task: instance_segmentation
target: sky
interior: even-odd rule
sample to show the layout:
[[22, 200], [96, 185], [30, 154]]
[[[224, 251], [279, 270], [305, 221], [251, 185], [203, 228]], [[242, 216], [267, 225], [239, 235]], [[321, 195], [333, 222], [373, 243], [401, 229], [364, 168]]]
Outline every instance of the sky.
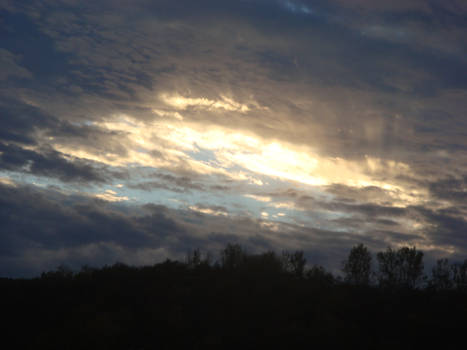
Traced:
[[0, 0], [0, 277], [31, 277], [62, 264], [77, 269], [84, 265], [97, 266], [119, 262], [134, 265], [150, 265], [169, 258], [183, 260], [189, 250], [217, 253], [228, 243], [238, 243], [250, 252], [303, 250], [309, 262], [337, 272], [352, 246], [363, 242], [372, 252], [412, 245], [424, 251], [426, 264], [441, 257], [457, 261], [467, 257], [467, 3], [462, 0], [395, 0], [390, 2], [363, 0], [104, 0], [94, 1], [60, 0], [28, 1]]

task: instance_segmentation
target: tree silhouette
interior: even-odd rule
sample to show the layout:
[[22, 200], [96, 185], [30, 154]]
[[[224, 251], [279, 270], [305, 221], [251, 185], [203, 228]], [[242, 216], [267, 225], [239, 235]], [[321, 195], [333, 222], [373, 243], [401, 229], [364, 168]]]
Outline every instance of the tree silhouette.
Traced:
[[458, 290], [461, 290], [466, 291], [467, 289], [467, 259], [465, 259], [463, 263], [458, 263], [451, 266], [453, 276], [453, 280], [455, 285]]
[[451, 289], [454, 285], [453, 270], [449, 264], [448, 259], [438, 259], [435, 265], [432, 269], [432, 275], [431, 279], [429, 283], [431, 288], [439, 290]]
[[195, 267], [201, 264], [201, 253], [199, 249], [197, 248], [192, 251], [189, 251], [187, 254], [186, 258], [186, 262], [189, 267]]
[[243, 248], [238, 244], [228, 243], [226, 247], [222, 250], [221, 255], [221, 266], [226, 269], [236, 269], [243, 265], [246, 260], [247, 255]]
[[368, 249], [362, 244], [353, 247], [350, 252], [348, 257], [343, 263], [344, 281], [351, 284], [358, 285], [368, 285], [370, 284], [372, 256]]
[[314, 282], [316, 285], [325, 286], [329, 286], [333, 285], [335, 281], [334, 277], [331, 273], [326, 271], [323, 266], [319, 265], [314, 265], [309, 269], [307, 270], [305, 275], [306, 275], [307, 280]]
[[73, 276], [73, 272], [71, 268], [64, 264], [60, 264], [55, 271], [50, 271], [41, 273], [41, 278], [46, 279], [71, 279]]
[[402, 247], [396, 251], [389, 247], [388, 247], [386, 251], [377, 253], [377, 258], [379, 266], [378, 276], [379, 282], [382, 287], [400, 287], [412, 289], [418, 287], [423, 278], [423, 252], [417, 251], [415, 247]]
[[252, 273], [259, 274], [275, 274], [282, 273], [284, 269], [282, 260], [274, 251], [269, 251], [264, 253], [255, 255], [246, 255], [244, 259], [244, 263], [245, 269]]
[[301, 278], [303, 277], [306, 264], [306, 259], [304, 255], [303, 251], [295, 251], [293, 254], [287, 251], [283, 251], [282, 255], [284, 267], [286, 271], [293, 273], [296, 277]]

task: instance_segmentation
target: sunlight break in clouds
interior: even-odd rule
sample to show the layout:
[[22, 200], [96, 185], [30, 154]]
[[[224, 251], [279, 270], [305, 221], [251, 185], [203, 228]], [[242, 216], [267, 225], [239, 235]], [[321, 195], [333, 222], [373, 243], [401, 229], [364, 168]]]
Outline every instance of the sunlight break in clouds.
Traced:
[[403, 184], [380, 180], [381, 175], [390, 175], [392, 180], [400, 174], [410, 174], [410, 169], [407, 164], [370, 157], [366, 157], [360, 161], [339, 158], [322, 157], [307, 146], [300, 146], [282, 141], [265, 139], [251, 132], [241, 131], [218, 126], [164, 118], [150, 122], [140, 121], [127, 115], [113, 116], [107, 121], [95, 122], [94, 125], [104, 130], [119, 135], [119, 142], [126, 147], [126, 154], [117, 154], [101, 150], [69, 148], [64, 145], [56, 144], [56, 149], [72, 156], [89, 159], [115, 166], [137, 166], [159, 168], [168, 170], [185, 169], [201, 174], [220, 174], [237, 181], [245, 181], [262, 186], [262, 181], [254, 177], [261, 176], [313, 186], [323, 186], [338, 184], [359, 188], [373, 186], [383, 189], [392, 197], [393, 205], [401, 207], [417, 203], [426, 199], [426, 193], [406, 189]]

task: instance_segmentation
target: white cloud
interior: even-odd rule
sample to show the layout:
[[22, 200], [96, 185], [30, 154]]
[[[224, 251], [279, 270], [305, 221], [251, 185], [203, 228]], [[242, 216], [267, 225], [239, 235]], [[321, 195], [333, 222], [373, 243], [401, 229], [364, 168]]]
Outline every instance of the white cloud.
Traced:
[[128, 197], [124, 196], [119, 196], [116, 191], [111, 190], [107, 190], [103, 193], [93, 195], [97, 198], [110, 202], [115, 202], [128, 201], [129, 199]]
[[249, 194], [245, 194], [244, 197], [250, 198], [255, 200], [257, 201], [266, 202], [270, 202], [272, 201], [271, 197], [258, 195]]
[[190, 210], [199, 212], [205, 214], [217, 216], [226, 216], [228, 215], [225, 211], [217, 209], [207, 208], [205, 208], [197, 206], [189, 206], [189, 208]]
[[222, 109], [228, 111], [235, 111], [243, 113], [250, 111], [250, 106], [243, 104], [237, 102], [232, 99], [222, 95], [220, 100], [212, 100], [205, 98], [190, 98], [184, 97], [178, 94], [174, 94], [170, 95], [166, 94], [162, 94], [160, 97], [162, 101], [176, 109], [183, 110], [187, 109], [188, 107], [192, 107], [206, 109], [211, 110]]

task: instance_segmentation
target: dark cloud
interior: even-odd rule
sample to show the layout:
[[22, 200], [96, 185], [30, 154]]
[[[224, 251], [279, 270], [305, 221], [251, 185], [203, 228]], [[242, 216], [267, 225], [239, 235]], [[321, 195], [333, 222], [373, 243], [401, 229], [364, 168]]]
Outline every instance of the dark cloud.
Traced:
[[13, 142], [27, 144], [32, 144], [36, 143], [34, 133], [39, 128], [49, 128], [57, 123], [57, 119], [41, 111], [35, 107], [24, 103], [15, 99], [0, 96], [0, 122], [2, 126], [0, 130], [0, 140], [4, 142]]
[[78, 125], [65, 120], [61, 120], [34, 106], [27, 104], [20, 100], [11, 98], [0, 98], [0, 122], [2, 126], [0, 130], [0, 170], [22, 172], [34, 175], [55, 178], [65, 182], [86, 182], [91, 183], [107, 181], [113, 177], [122, 178], [125, 174], [120, 170], [109, 170], [107, 166], [91, 161], [67, 156], [61, 152], [55, 150], [49, 143], [65, 138], [70, 146], [85, 142], [88, 147], [100, 147], [104, 142], [108, 149], [116, 153], [125, 154], [126, 150], [121, 144], [112, 142], [111, 137], [119, 136], [111, 132], [106, 132], [90, 125]]
[[163, 189], [175, 192], [184, 192], [193, 190], [200, 191], [206, 190], [203, 185], [195, 182], [193, 178], [186, 176], [178, 176], [170, 174], [156, 173], [152, 173], [147, 177], [160, 179], [160, 181], [149, 181], [133, 184], [128, 185], [129, 188], [138, 189], [146, 191], [150, 191], [156, 189]]
[[[147, 264], [169, 257], [181, 258], [189, 251], [197, 247], [215, 254], [229, 242], [239, 242], [252, 252], [263, 251], [269, 249], [304, 249], [312, 262], [334, 266], [336, 255], [341, 259], [347, 247], [364, 238], [349, 233], [298, 227], [294, 225], [279, 225], [279, 229], [271, 230], [264, 222], [245, 217], [234, 217], [203, 214], [196, 211], [176, 211], [160, 205], [149, 204], [139, 208], [107, 202], [82, 196], [61, 193], [52, 189], [43, 189], [32, 186], [13, 186], [0, 184], [0, 228], [2, 275], [32, 275], [47, 269], [55, 268], [59, 263], [68, 263], [76, 267], [84, 264], [99, 265], [121, 261]], [[202, 206], [202, 209], [227, 212], [226, 208], [215, 206]], [[365, 241], [372, 242], [372, 237], [366, 237]], [[346, 239], [346, 244], [342, 245], [341, 239]]]
[[[71, 68], [68, 64], [68, 56], [62, 52], [56, 50], [54, 40], [40, 30], [40, 25], [34, 19], [23, 13], [19, 12], [8, 12], [0, 8], [0, 28], [2, 28], [2, 47], [7, 50], [20, 57], [22, 66], [32, 73], [33, 78], [49, 81], [66, 73]], [[30, 79], [26, 84], [35, 85], [34, 80]]]
[[418, 213], [431, 224], [431, 226], [428, 232], [430, 238], [437, 244], [456, 247], [459, 251], [465, 254], [467, 241], [467, 237], [465, 233], [467, 232], [467, 222], [465, 218], [465, 210], [463, 211], [456, 208], [452, 208], [433, 210], [425, 208], [417, 208]]
[[62, 154], [56, 151], [49, 149], [34, 151], [11, 145], [0, 144], [0, 170], [6, 170], [59, 179], [64, 182], [79, 182], [88, 184], [99, 182], [105, 182], [110, 179], [111, 172], [104, 168], [97, 166], [90, 161], [77, 159], [69, 160]]
[[370, 201], [373, 199], [377, 198], [381, 200], [384, 198], [388, 198], [387, 194], [385, 190], [379, 187], [375, 186], [369, 186], [358, 188], [347, 186], [339, 184], [334, 184], [326, 187], [326, 191], [335, 195], [336, 195], [339, 201], [352, 202], [361, 201]]
[[378, 217], [382, 216], [395, 217], [399, 217], [405, 215], [407, 211], [403, 208], [394, 207], [390, 206], [385, 206], [373, 204], [360, 204], [352, 205], [341, 203], [330, 203], [328, 204], [322, 204], [326, 209], [334, 211], [340, 211], [352, 213], [356, 213], [361, 214], [367, 217]]
[[451, 177], [439, 180], [435, 182], [429, 184], [429, 188], [431, 192], [436, 198], [441, 199], [449, 200], [465, 207], [467, 205], [466, 201], [467, 195], [467, 174], [462, 177]]
[[[384, 189], [374, 186], [370, 186], [358, 188], [337, 184], [333, 184], [324, 188], [326, 192], [335, 196], [335, 198], [326, 198], [324, 194], [315, 195], [311, 195], [304, 191], [300, 191], [295, 189], [288, 189], [284, 191], [260, 194], [261, 195], [278, 199], [291, 199], [300, 208], [306, 210], [323, 209], [335, 212], [353, 213], [361, 215], [366, 218], [371, 218], [388, 217], [395, 218], [404, 216], [408, 213], [408, 209], [393, 206], [391, 202], [391, 196]], [[381, 204], [374, 203], [376, 198]]]
[[[54, 258], [49, 261], [45, 258], [37, 263], [44, 264], [57, 263], [60, 259], [61, 252], [91, 249], [89, 256], [83, 256], [81, 263], [93, 263], [100, 260], [99, 252], [94, 255], [91, 250], [94, 245], [108, 245], [111, 250], [121, 247], [120, 258], [125, 259], [126, 250], [132, 251], [149, 247], [159, 247], [165, 239], [172, 239], [179, 234], [185, 234], [184, 228], [169, 218], [160, 208], [154, 207], [149, 212], [142, 216], [136, 216], [126, 212], [124, 208], [119, 208], [102, 201], [64, 195], [58, 192], [30, 187], [17, 187], [0, 185], [1, 197], [0, 203], [1, 223], [1, 257], [3, 262], [18, 259], [19, 264], [27, 252], [39, 254], [43, 251], [48, 252]], [[30, 273], [39, 269], [54, 267], [43, 265], [39, 267], [29, 266], [23, 266], [23, 270], [28, 268]], [[4, 266], [1, 274], [15, 274], [8, 268], [14, 268]], [[63, 256], [62, 260], [67, 261], [67, 256]]]

